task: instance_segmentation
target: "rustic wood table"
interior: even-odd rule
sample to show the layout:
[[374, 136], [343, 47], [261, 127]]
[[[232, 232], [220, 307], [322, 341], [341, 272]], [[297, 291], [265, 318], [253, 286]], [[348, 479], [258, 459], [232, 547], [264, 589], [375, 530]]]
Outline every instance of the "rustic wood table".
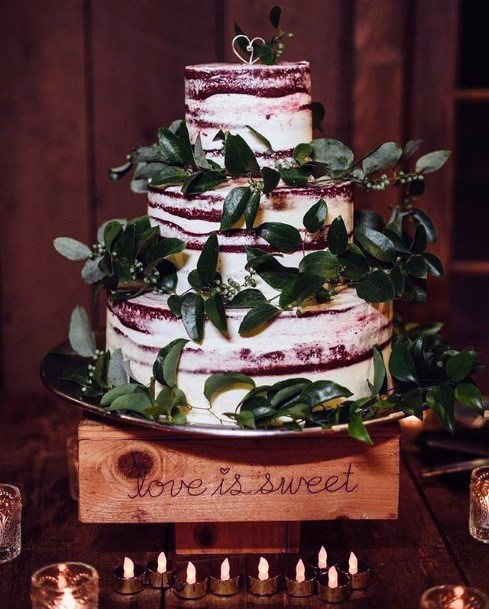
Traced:
[[[17, 409], [12, 406], [0, 414], [0, 480], [20, 486], [24, 502], [21, 556], [14, 561], [0, 566], [0, 609], [26, 609], [30, 607], [29, 595], [30, 577], [35, 570], [50, 563], [74, 560], [89, 563], [97, 569], [101, 578], [100, 609], [154, 609], [165, 606], [157, 591], [146, 590], [137, 597], [121, 597], [111, 591], [111, 572], [126, 554], [143, 563], [163, 549], [171, 550], [172, 539], [171, 528], [163, 525], [82, 525], [77, 520], [77, 504], [69, 497], [66, 461], [66, 438], [75, 433], [78, 420], [76, 412], [48, 395], [44, 400], [34, 401]], [[405, 451], [401, 476], [400, 518], [396, 521], [342, 521], [303, 524], [302, 545], [304, 550], [315, 549], [323, 542], [332, 553], [349, 547], [370, 561], [373, 572], [373, 583], [367, 591], [355, 594], [355, 598], [341, 607], [348, 609], [416, 609], [422, 592], [428, 587], [444, 583], [464, 583], [489, 592], [489, 548], [471, 538], [468, 532], [469, 474], [460, 474], [424, 480], [419, 476], [423, 461], [418, 450]]]

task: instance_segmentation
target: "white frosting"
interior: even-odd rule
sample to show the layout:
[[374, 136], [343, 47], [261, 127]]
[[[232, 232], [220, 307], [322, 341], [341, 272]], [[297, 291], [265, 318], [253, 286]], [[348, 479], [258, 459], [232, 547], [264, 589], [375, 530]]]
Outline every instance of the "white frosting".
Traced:
[[[303, 316], [297, 317], [293, 311], [284, 312], [261, 331], [245, 337], [238, 335], [238, 328], [247, 310], [227, 310], [229, 336], [224, 336], [208, 321], [205, 327], [205, 337], [201, 345], [189, 341], [181, 356], [178, 382], [194, 409], [190, 414], [189, 421], [213, 423], [237, 404], [236, 395], [224, 394], [213, 404], [212, 414], [207, 411], [209, 406], [202, 393], [205, 380], [211, 373], [242, 371], [255, 378], [256, 384], [267, 384], [293, 377], [304, 377], [312, 380], [327, 379], [345, 385], [358, 397], [369, 394], [367, 380], [372, 378], [373, 370], [371, 354], [374, 345], [380, 345], [387, 349], [391, 336], [392, 309], [390, 304], [371, 305], [358, 298], [352, 288], [341, 293], [330, 303], [302, 308]], [[121, 303], [112, 303], [107, 314], [107, 348], [111, 351], [121, 347], [125, 358], [130, 359], [132, 372], [138, 381], [148, 384], [152, 373], [152, 366], [159, 349], [174, 339], [186, 337], [182, 321], [172, 317], [167, 308], [165, 296], [144, 295], [135, 299]]]

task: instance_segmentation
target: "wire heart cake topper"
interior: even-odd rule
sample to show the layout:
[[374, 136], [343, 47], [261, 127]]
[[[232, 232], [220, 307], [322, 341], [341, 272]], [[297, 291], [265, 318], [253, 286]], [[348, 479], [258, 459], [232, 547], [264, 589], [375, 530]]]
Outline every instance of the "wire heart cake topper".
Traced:
[[[234, 53], [243, 63], [247, 63], [251, 65], [257, 62], [260, 58], [258, 57], [254, 60], [254, 49], [253, 45], [257, 40], [265, 44], [265, 40], [260, 37], [256, 37], [250, 40], [250, 38], [243, 34], [241, 34], [234, 37], [232, 41], [232, 48]], [[249, 58], [245, 58], [237, 51], [235, 43], [240, 39], [243, 39], [247, 41], [246, 52], [247, 50], [250, 54]]]

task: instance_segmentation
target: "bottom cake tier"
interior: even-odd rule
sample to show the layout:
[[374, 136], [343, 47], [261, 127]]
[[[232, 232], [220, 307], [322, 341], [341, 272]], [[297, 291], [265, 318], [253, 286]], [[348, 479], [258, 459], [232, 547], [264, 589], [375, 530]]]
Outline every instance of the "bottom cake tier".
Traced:
[[[312, 380], [331, 380], [349, 388], [356, 397], [369, 395], [368, 380], [373, 378], [373, 348], [376, 344], [383, 353], [386, 363], [389, 355], [392, 332], [392, 307], [390, 303], [370, 304], [357, 297], [354, 289], [348, 289], [343, 291], [330, 302], [321, 305], [303, 306], [299, 315], [294, 311], [283, 312], [267, 326], [251, 335], [240, 336], [237, 330], [248, 309], [227, 309], [229, 335], [222, 335], [210, 322], [206, 323], [204, 340], [201, 345], [190, 341], [182, 352], [178, 374], [178, 385], [185, 392], [191, 409], [188, 416], [189, 422], [215, 424], [221, 422], [233, 426], [232, 420], [222, 416], [227, 412], [232, 412], [247, 389], [238, 389], [226, 392], [214, 399], [211, 409], [203, 393], [204, 383], [209, 375], [219, 372], [241, 372], [253, 377], [257, 385], [270, 384], [293, 377], [303, 377]], [[111, 351], [121, 348], [124, 358], [130, 361], [131, 371], [137, 381], [147, 385], [152, 375], [152, 366], [159, 350], [174, 339], [187, 337], [182, 321], [174, 316], [167, 306], [167, 297], [148, 294], [128, 301], [109, 301], [107, 313], [107, 349]]]

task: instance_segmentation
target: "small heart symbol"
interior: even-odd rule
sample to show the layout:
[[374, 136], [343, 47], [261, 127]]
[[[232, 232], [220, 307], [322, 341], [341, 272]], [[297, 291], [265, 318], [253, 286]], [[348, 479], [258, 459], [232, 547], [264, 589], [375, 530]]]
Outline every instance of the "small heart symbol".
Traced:
[[[259, 61], [259, 57], [254, 60], [254, 48], [253, 44], [257, 41], [261, 41], [264, 45], [265, 43], [264, 39], [260, 37], [256, 37], [250, 40], [248, 36], [242, 34], [235, 36], [232, 42], [232, 48], [235, 55], [242, 61], [251, 65]], [[236, 48], [236, 42], [240, 39], [244, 39], [247, 43], [246, 49], [250, 54], [249, 58], [244, 58]]]
[[225, 468], [221, 467], [220, 470], [220, 471], [222, 475], [226, 475], [230, 470], [230, 467]]

